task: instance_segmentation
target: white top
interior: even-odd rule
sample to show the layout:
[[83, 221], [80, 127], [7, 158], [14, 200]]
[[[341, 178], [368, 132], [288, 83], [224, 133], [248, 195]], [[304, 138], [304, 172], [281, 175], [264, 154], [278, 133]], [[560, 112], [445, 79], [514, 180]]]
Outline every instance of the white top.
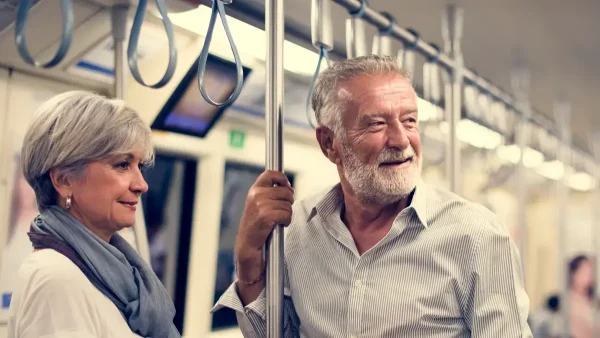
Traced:
[[73, 262], [63, 255], [51, 249], [45, 249], [32, 253], [23, 263], [18, 274], [19, 287], [12, 296], [10, 315], [8, 326], [8, 338], [94, 338], [98, 337], [109, 338], [136, 338], [140, 336], [132, 332], [122, 315], [114, 303], [96, 288]]

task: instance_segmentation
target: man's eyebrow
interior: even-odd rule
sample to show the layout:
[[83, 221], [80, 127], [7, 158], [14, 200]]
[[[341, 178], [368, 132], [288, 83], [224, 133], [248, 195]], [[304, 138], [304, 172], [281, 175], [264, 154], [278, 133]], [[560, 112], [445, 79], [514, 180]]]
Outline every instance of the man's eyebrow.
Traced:
[[390, 115], [390, 113], [383, 112], [379, 111], [371, 113], [362, 111], [360, 114], [360, 120], [363, 121], [370, 120], [374, 118], [377, 118], [386, 117]]

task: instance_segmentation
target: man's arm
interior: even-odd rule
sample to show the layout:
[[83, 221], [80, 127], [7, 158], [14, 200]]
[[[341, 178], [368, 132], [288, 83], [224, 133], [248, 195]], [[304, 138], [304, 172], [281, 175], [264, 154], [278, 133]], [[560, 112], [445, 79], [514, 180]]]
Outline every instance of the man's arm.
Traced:
[[473, 338], [503, 337], [510, 338], [528, 338], [533, 337], [527, 322], [529, 303], [529, 299], [524, 289], [522, 271], [518, 250], [503, 225], [493, 216], [485, 217], [482, 221], [486, 223], [475, 239], [473, 258], [472, 282], [466, 310], [466, 320]]
[[[235, 310], [238, 323], [244, 337], [251, 338], [261, 338], [266, 337], [266, 298], [265, 294], [264, 283], [261, 284], [263, 288], [255, 300], [245, 306], [238, 288], [242, 285], [236, 280], [221, 297], [215, 306], [212, 311], [213, 312], [225, 307]], [[287, 267], [284, 270], [284, 329], [283, 336], [286, 338], [295, 338], [299, 337], [299, 320], [295, 310], [288, 285], [287, 272]]]

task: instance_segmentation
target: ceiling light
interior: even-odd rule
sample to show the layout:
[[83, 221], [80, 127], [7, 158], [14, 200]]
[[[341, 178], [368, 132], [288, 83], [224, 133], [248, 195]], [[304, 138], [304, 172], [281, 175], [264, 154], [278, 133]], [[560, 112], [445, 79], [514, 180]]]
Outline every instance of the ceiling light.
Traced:
[[589, 191], [594, 189], [596, 184], [595, 179], [590, 175], [584, 172], [576, 172], [567, 176], [566, 183], [570, 187], [575, 190], [582, 191]]
[[544, 155], [540, 152], [536, 150], [529, 147], [526, 147], [523, 154], [523, 165], [528, 168], [536, 168], [544, 162]]
[[520, 157], [520, 153], [521, 153], [520, 149], [517, 145], [513, 144], [511, 145], [502, 145], [498, 147], [496, 152], [499, 158], [507, 162], [509, 162], [515, 164], [519, 163]]
[[565, 169], [563, 163], [557, 160], [545, 162], [538, 167], [536, 171], [541, 175], [549, 179], [554, 180], [558, 180], [562, 179], [565, 172]]
[[418, 117], [419, 121], [425, 121], [434, 120], [438, 119], [443, 116], [443, 112], [442, 108], [438, 107], [438, 106], [431, 103], [430, 102], [420, 98], [417, 98], [418, 112]]

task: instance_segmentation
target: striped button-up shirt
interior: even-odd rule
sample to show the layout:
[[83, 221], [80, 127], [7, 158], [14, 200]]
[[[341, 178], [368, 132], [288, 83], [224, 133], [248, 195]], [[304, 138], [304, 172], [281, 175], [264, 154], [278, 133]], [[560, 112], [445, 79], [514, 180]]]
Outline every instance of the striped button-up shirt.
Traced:
[[[388, 234], [376, 246], [360, 255], [351, 234], [341, 219], [343, 192], [339, 184], [324, 193], [294, 204], [292, 224], [286, 229], [285, 247], [284, 318], [285, 337], [395, 337], [448, 338], [469, 337], [492, 338], [532, 337], [527, 321], [529, 300], [524, 290], [519, 254], [506, 229], [494, 214], [482, 206], [465, 200], [453, 194], [428, 186], [421, 181], [415, 189], [410, 205], [398, 214]], [[265, 337], [265, 290], [256, 300], [244, 307], [237, 294], [237, 286], [235, 281], [217, 303], [213, 312], [224, 306], [236, 310], [239, 326], [245, 337]]]

